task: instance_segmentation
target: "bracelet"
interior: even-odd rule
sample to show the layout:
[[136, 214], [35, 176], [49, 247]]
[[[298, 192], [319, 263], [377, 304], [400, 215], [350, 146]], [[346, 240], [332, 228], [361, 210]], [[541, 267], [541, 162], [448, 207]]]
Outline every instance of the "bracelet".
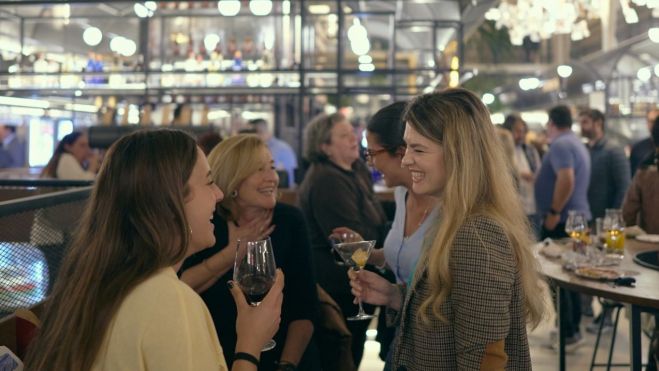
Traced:
[[253, 364], [258, 368], [259, 364], [259, 359], [254, 356], [248, 353], [244, 352], [238, 352], [234, 354], [234, 361], [241, 360], [243, 360], [249, 362]]
[[290, 362], [286, 361], [279, 361], [278, 364], [277, 370], [280, 371], [295, 371], [297, 370], [297, 366], [294, 364]]

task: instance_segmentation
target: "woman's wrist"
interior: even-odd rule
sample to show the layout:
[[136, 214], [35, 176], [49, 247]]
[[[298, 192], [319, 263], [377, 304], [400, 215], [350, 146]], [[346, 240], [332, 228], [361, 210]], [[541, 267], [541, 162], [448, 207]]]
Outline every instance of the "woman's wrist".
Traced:
[[217, 260], [224, 261], [222, 257], [228, 251], [229, 251], [226, 247], [215, 254], [208, 258], [203, 260], [202, 264], [211, 275], [217, 275], [222, 273], [222, 268], [217, 266]]
[[241, 360], [250, 363], [256, 367], [258, 368], [260, 363], [258, 358], [252, 354], [244, 352], [236, 352], [234, 355], [234, 363], [237, 361]]
[[242, 341], [239, 339], [235, 349], [236, 354], [237, 353], [246, 353], [252, 355], [253, 355], [258, 359], [256, 360], [260, 359], [260, 357], [262, 346], [259, 345], [249, 341]]

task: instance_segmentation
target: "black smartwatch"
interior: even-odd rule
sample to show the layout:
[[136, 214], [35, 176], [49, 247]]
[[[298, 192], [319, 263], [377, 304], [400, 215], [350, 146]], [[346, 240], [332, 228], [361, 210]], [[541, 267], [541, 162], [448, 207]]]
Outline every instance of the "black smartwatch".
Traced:
[[560, 211], [557, 211], [552, 208], [550, 208], [548, 212], [548, 214], [553, 215], [560, 215]]

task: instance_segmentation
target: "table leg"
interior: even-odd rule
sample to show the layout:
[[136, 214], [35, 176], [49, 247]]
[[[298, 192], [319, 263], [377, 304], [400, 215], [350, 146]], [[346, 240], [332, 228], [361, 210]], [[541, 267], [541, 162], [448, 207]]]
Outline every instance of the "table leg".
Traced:
[[566, 369], [565, 337], [566, 329], [565, 330], [566, 325], [562, 317], [561, 313], [563, 312], [562, 307], [564, 305], [568, 305], [560, 299], [565, 296], [564, 289], [557, 285], [556, 295], [557, 307], [556, 312], [559, 326], [558, 327], [558, 332], [559, 348], [558, 352], [559, 360], [559, 371], [565, 371]]
[[639, 307], [635, 305], [628, 305], [626, 309], [630, 309], [629, 331], [630, 339], [630, 366], [632, 371], [641, 371], [642, 367], [642, 339], [640, 319], [640, 315], [641, 311]]

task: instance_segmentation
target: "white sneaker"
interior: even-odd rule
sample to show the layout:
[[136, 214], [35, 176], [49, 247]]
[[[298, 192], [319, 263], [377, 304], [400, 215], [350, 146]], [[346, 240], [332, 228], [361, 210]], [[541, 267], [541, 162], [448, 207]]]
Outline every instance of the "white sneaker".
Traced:
[[[571, 337], [565, 338], [565, 349], [566, 353], [573, 353], [581, 346], [586, 342], [578, 332]], [[558, 340], [552, 343], [552, 349], [558, 351], [559, 347]]]

